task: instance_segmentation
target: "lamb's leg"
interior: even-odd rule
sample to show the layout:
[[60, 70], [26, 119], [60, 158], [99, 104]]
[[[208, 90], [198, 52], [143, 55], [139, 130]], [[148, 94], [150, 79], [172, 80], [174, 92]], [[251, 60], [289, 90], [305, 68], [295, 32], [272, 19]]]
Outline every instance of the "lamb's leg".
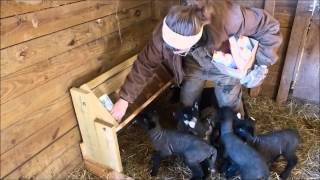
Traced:
[[223, 170], [223, 172], [225, 175], [225, 176], [227, 179], [230, 178], [237, 176], [239, 173], [239, 166], [233, 162], [232, 163], [231, 159], [227, 159], [226, 165], [225, 166]]
[[201, 164], [187, 164], [187, 165], [190, 169], [192, 172], [192, 176], [191, 180], [202, 180], [204, 177], [204, 173], [200, 165]]
[[292, 170], [295, 166], [296, 165], [298, 160], [297, 161], [297, 157], [294, 153], [294, 155], [288, 156], [286, 157], [287, 163], [287, 164], [284, 170], [280, 175], [280, 178], [283, 180], [287, 179], [289, 176]]
[[152, 169], [150, 175], [152, 176], [156, 176], [158, 173], [160, 167], [160, 163], [162, 158], [160, 154], [160, 152], [156, 152], [158, 151], [154, 152], [151, 159], [152, 163]]

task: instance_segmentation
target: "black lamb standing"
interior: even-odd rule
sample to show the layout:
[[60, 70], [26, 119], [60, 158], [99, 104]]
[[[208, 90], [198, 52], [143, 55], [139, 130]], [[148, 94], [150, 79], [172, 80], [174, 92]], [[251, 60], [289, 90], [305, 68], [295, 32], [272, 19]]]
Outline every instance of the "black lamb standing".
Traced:
[[179, 131], [186, 132], [190, 132], [190, 133], [199, 137], [203, 139], [207, 142], [209, 143], [209, 138], [212, 132], [211, 120], [208, 117], [204, 120], [200, 119], [199, 114], [199, 109], [197, 101], [195, 102], [194, 102], [193, 106], [189, 106], [181, 108], [174, 114], [176, 120], [177, 118], [177, 128]]
[[240, 121], [237, 125], [245, 128], [238, 128], [238, 135], [241, 136], [264, 157], [269, 166], [281, 156], [285, 157], [287, 164], [283, 172], [281, 172], [280, 177], [282, 179], [286, 179], [290, 176], [291, 171], [296, 165], [298, 160], [296, 155], [296, 151], [299, 143], [299, 135], [297, 131], [292, 129], [288, 129], [275, 131], [263, 134], [257, 135], [253, 135], [247, 132], [245, 127], [249, 126], [254, 122], [246, 121]]
[[[218, 153], [217, 164], [217, 168], [221, 174], [223, 174], [227, 179], [231, 178], [240, 174], [240, 169], [238, 165], [234, 162], [229, 157], [225, 155], [224, 148], [220, 141], [220, 131], [219, 134], [212, 134], [211, 139], [213, 139], [212, 143], [217, 149]], [[234, 116], [233, 127], [234, 133], [244, 141], [245, 141], [244, 137], [240, 134], [239, 136], [239, 132], [243, 132], [248, 133], [252, 135], [254, 134], [255, 124], [255, 122], [253, 118], [249, 115], [247, 110], [246, 107], [244, 98], [242, 97], [243, 106], [244, 110], [244, 116], [242, 120], [241, 118], [241, 114], [237, 112], [237, 116]], [[215, 124], [215, 129], [220, 129], [221, 125], [219, 121], [218, 120]], [[214, 130], [213, 130], [214, 133], [218, 131]], [[219, 118], [214, 118], [217, 119]]]
[[269, 175], [269, 170], [267, 165], [262, 156], [254, 149], [244, 142], [237, 136], [234, 134], [233, 125], [233, 121], [236, 117], [236, 115], [231, 108], [224, 107], [219, 110], [220, 120], [221, 120], [220, 137], [221, 142], [223, 145], [225, 153], [231, 160], [239, 166], [240, 174], [242, 180], [251, 180], [264, 179], [268, 179]]
[[164, 158], [173, 155], [177, 155], [182, 156], [187, 166], [191, 169], [192, 173], [192, 179], [205, 179], [209, 175], [215, 171], [214, 165], [217, 153], [216, 149], [207, 144], [206, 142], [195, 136], [187, 133], [178, 132], [178, 131], [162, 129], [159, 123], [159, 118], [158, 114], [154, 111], [150, 111], [142, 114], [137, 118], [137, 123], [141, 125], [148, 133], [150, 139], [156, 152], [152, 155], [152, 168], [151, 175], [156, 176], [160, 167], [160, 161]]

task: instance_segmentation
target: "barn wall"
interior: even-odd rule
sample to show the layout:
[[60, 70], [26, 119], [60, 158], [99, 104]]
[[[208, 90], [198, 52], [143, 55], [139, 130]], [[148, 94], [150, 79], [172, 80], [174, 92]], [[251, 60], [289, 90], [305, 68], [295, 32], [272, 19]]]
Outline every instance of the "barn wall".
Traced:
[[63, 177], [82, 162], [79, 146], [80, 136], [69, 92], [70, 88], [82, 84], [138, 52], [148, 40], [154, 24], [151, 18], [151, 0], [90, 1], [80, 0], [23, 0], [13, 1], [1, 1], [1, 113], [1, 179], [17, 179], [21, 177], [28, 178], [34, 177], [39, 179], [50, 178], [56, 179]]

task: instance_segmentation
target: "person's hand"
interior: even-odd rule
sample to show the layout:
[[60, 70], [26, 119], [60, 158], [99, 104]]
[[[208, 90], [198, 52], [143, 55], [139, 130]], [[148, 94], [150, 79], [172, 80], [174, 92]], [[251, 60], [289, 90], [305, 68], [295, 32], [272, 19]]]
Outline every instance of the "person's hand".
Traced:
[[253, 70], [250, 72], [243, 78], [240, 81], [241, 84], [248, 88], [253, 88], [261, 85], [266, 76], [268, 72], [267, 66], [263, 65], [259, 66], [255, 65]]
[[111, 114], [119, 123], [125, 114], [128, 107], [128, 102], [125, 100], [121, 98], [114, 104], [114, 105], [111, 111]]

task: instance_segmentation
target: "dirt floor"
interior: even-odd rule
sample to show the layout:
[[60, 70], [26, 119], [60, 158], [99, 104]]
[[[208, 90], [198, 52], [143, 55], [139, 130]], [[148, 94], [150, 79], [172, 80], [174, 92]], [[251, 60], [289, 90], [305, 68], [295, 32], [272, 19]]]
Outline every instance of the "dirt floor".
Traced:
[[[276, 103], [268, 98], [262, 97], [256, 98], [247, 98], [247, 104], [250, 115], [256, 119], [257, 123], [256, 129], [258, 133], [262, 133], [287, 128], [297, 129], [301, 137], [301, 143], [297, 153], [299, 160], [298, 164], [292, 172], [290, 179], [320, 179], [320, 110], [319, 106], [307, 104], [303, 104], [290, 100], [286, 106], [279, 107]], [[119, 134], [119, 140], [123, 165], [125, 174], [136, 179], [159, 179], [164, 180], [190, 179], [190, 171], [184, 165], [180, 159], [173, 157], [165, 160], [161, 163], [161, 167], [158, 176], [154, 178], [150, 177], [149, 162], [153, 150], [144, 131], [133, 123]], [[165, 93], [160, 99], [151, 105], [156, 108], [163, 117], [162, 125], [167, 128], [174, 128], [175, 125], [171, 115], [174, 108], [166, 103]], [[81, 167], [70, 174], [67, 179], [100, 179]], [[270, 179], [279, 179], [278, 174], [284, 168], [285, 164], [281, 159], [271, 169], [272, 173]], [[218, 173], [210, 179], [223, 179]]]

